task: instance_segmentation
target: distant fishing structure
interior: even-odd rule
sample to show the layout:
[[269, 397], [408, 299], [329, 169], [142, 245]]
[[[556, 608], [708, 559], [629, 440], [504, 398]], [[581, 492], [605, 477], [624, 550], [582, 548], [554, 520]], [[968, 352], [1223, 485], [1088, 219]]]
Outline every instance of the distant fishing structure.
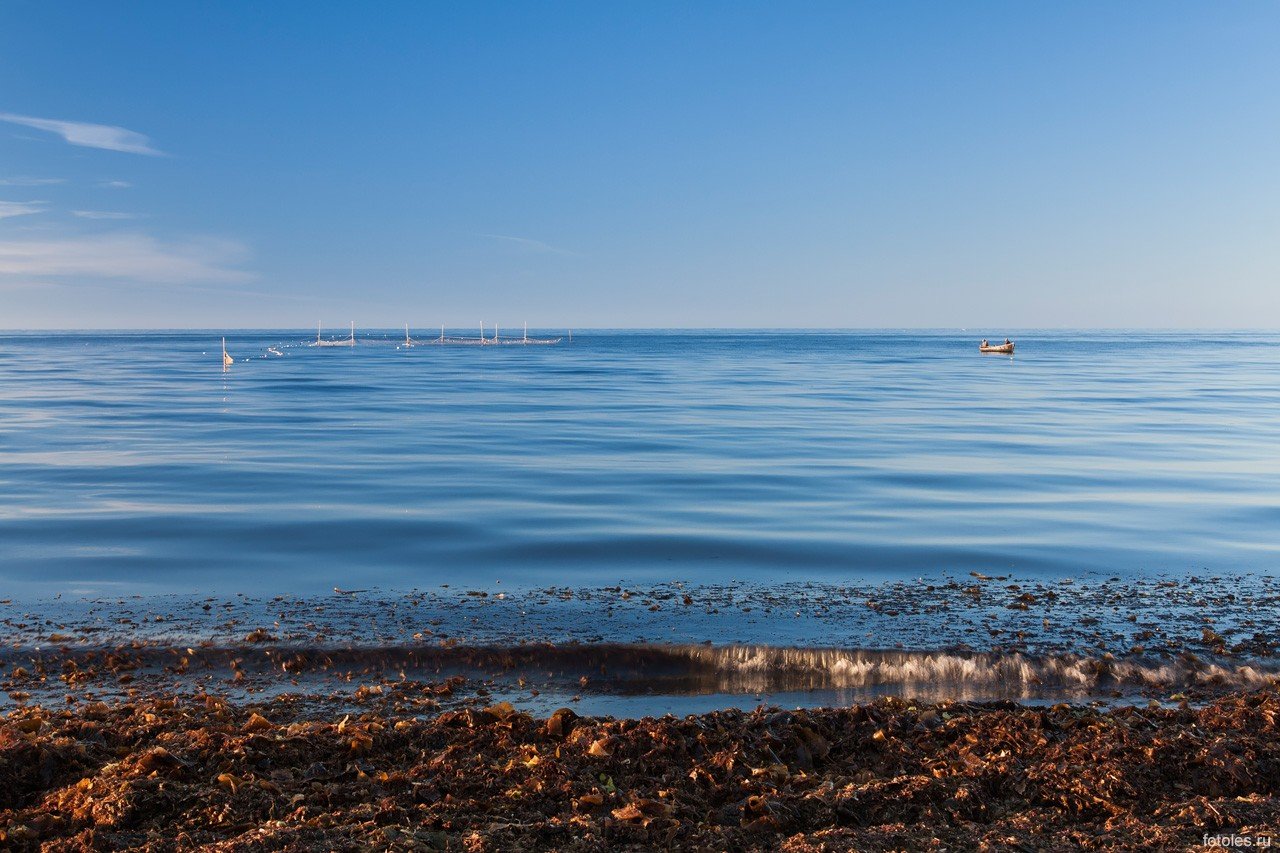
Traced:
[[544, 338], [530, 337], [528, 333], [528, 324], [525, 322], [522, 336], [501, 337], [498, 324], [494, 324], [492, 336], [486, 336], [485, 325], [481, 320], [478, 337], [460, 336], [447, 336], [445, 326], [441, 325], [439, 337], [417, 340], [412, 339], [407, 324], [404, 346], [438, 345], [436, 346], [459, 345], [483, 346], [490, 345], [558, 345], [564, 338]]
[[[522, 334], [503, 336], [497, 324], [493, 326], [492, 334], [488, 333], [482, 320], [477, 336], [449, 335], [445, 325], [441, 325], [439, 335], [426, 338], [414, 338], [409, 323], [405, 324], [403, 341], [398, 341], [390, 336], [381, 334], [365, 339], [364, 343], [394, 343], [397, 349], [425, 346], [544, 346], [561, 344], [563, 337], [530, 337], [527, 321], [523, 325]], [[355, 323], [351, 322], [348, 336], [341, 338], [325, 338], [322, 321], [317, 323], [317, 332], [314, 341], [266, 347], [266, 355], [283, 358], [284, 354], [279, 347], [289, 348], [293, 346], [312, 347], [356, 347]], [[222, 340], [222, 364], [225, 372], [235, 360], [226, 352], [225, 336]], [[572, 342], [572, 332], [568, 331], [569, 341]]]
[[316, 340], [313, 346], [322, 347], [328, 347], [345, 346], [354, 347], [355, 343], [354, 328], [354, 321], [352, 321], [350, 334], [349, 338], [343, 339], [322, 339], [322, 329], [320, 321], [317, 325], [317, 333]]

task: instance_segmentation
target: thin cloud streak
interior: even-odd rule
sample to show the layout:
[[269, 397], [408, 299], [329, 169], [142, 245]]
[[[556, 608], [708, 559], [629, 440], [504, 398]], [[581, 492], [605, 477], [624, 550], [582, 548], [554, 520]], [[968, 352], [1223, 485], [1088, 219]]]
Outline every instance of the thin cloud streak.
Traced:
[[233, 267], [248, 259], [248, 250], [240, 244], [230, 241], [204, 238], [164, 243], [144, 233], [116, 233], [92, 236], [26, 240], [0, 241], [0, 279], [23, 277], [29, 279], [76, 277], [122, 279], [164, 284], [183, 284], [197, 282], [244, 282], [254, 279], [253, 273]]
[[81, 218], [93, 220], [130, 220], [140, 218], [137, 214], [115, 211], [77, 210], [71, 210], [72, 215]]
[[66, 183], [66, 179], [58, 178], [12, 177], [14, 178], [0, 178], [0, 186], [21, 187], [29, 187], [53, 185]]
[[38, 201], [25, 202], [0, 201], [0, 219], [40, 213], [46, 211], [45, 202]]
[[79, 146], [152, 156], [165, 156], [163, 152], [152, 147], [147, 136], [121, 127], [81, 122], [40, 118], [0, 112], [0, 121], [11, 123], [57, 134], [70, 144]]
[[107, 181], [99, 182], [98, 186], [111, 189], [123, 189], [130, 188], [134, 185], [130, 182], [122, 180], [111, 180]]
[[557, 247], [535, 239], [516, 236], [493, 234], [481, 234], [480, 236], [501, 241], [505, 241], [526, 249], [534, 253], [581, 257], [580, 253]]

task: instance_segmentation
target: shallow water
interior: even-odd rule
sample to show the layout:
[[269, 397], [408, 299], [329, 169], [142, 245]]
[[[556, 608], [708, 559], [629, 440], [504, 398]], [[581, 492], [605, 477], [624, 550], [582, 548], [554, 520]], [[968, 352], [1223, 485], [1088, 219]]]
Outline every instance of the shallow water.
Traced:
[[218, 336], [209, 333], [3, 334], [0, 344], [0, 584], [15, 598], [165, 593], [319, 593], [336, 586], [393, 590], [453, 584], [532, 586], [550, 583], [855, 581], [1012, 570], [1023, 576], [1184, 576], [1199, 572], [1275, 574], [1280, 563], [1280, 335], [1021, 331], [1016, 357], [982, 356], [969, 333], [579, 332], [558, 346], [397, 347], [397, 333], [366, 335], [355, 348], [308, 348], [304, 332], [230, 333], [234, 367], [220, 370]]

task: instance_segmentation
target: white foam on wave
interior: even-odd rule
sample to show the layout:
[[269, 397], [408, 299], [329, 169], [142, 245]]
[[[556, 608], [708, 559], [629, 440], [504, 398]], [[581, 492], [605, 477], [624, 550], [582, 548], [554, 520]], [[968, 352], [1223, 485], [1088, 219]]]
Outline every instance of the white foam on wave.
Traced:
[[977, 653], [931, 651], [857, 650], [740, 645], [736, 646], [681, 646], [680, 654], [725, 676], [819, 683], [825, 686], [854, 688], [887, 685], [964, 685], [1014, 693], [1031, 688], [1087, 689], [1112, 686], [1173, 687], [1201, 685], [1248, 688], [1280, 683], [1280, 664], [1207, 661], [1187, 654], [1173, 659], [1126, 658], [1074, 656], [1035, 656], [1018, 653]]

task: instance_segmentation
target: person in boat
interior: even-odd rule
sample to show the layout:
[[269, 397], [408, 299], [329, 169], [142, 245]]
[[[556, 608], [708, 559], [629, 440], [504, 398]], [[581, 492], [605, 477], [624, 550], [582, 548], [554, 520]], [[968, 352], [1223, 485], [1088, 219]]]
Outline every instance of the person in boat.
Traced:
[[988, 340], [984, 338], [981, 342], [981, 346], [983, 347], [987, 347], [988, 345]]
[[1004, 340], [1004, 345], [1010, 345], [1011, 343], [1010, 339], [1006, 337], [1005, 342]]

